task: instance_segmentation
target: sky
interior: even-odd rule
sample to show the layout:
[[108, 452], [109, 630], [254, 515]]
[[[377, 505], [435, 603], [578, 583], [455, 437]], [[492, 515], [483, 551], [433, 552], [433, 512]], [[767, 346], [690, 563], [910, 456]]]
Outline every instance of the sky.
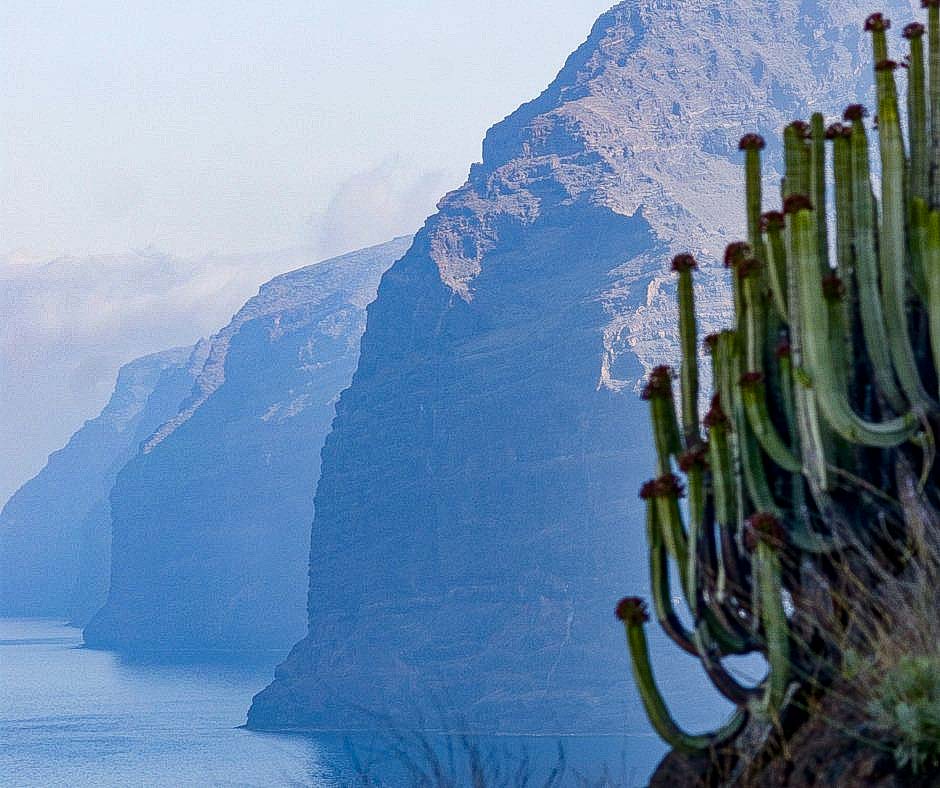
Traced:
[[0, 28], [0, 310], [0, 502], [41, 467], [46, 456], [104, 405], [119, 365], [142, 354], [192, 342], [220, 327], [262, 282], [281, 271], [418, 230], [443, 193], [462, 184], [488, 128], [544, 89], [612, 0], [401, 0], [390, 2], [195, 0], [189, 2], [4, 0]]

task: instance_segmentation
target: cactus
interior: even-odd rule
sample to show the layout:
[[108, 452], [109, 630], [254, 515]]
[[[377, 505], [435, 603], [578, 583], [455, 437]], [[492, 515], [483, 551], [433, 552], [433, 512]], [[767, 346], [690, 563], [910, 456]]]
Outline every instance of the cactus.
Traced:
[[[761, 185], [763, 138], [750, 132], [739, 141], [744, 160], [746, 240], [728, 245], [724, 263], [732, 272], [734, 327], [704, 339], [711, 360], [713, 387], [708, 412], [699, 418], [699, 357], [693, 283], [696, 261], [690, 253], [675, 256], [681, 359], [678, 398], [674, 391], [675, 373], [665, 364], [652, 370], [642, 396], [648, 401], [657, 455], [656, 477], [644, 485], [654, 609], [660, 625], [681, 649], [696, 656], [718, 690], [738, 707], [729, 722], [713, 733], [694, 735], [678, 729], [655, 685], [645, 637], [646, 607], [637, 597], [622, 599], [616, 614], [624, 624], [637, 687], [655, 730], [675, 748], [687, 752], [711, 749], [732, 740], [750, 719], [786, 734], [784, 710], [810, 676], [825, 683], [826, 667], [842, 658], [830, 637], [823, 648], [811, 638], [813, 626], [839, 626], [838, 620], [819, 621], [813, 599], [829, 593], [832, 609], [838, 609], [836, 583], [807, 585], [852, 560], [878, 561], [898, 572], [916, 541], [913, 523], [938, 522], [940, 474], [933, 464], [934, 431], [940, 426], [937, 398], [940, 366], [940, 2], [925, 0], [928, 24], [910, 23], [902, 32], [907, 44], [907, 147], [902, 132], [895, 62], [889, 58], [889, 19], [873, 13], [864, 24], [871, 37], [878, 108], [877, 138], [882, 178], [879, 196], [872, 189], [867, 111], [860, 105], [847, 106], [840, 120], [827, 127], [821, 114], [789, 124], [783, 133], [784, 174], [780, 207], [765, 211]], [[722, 667], [727, 656], [756, 652], [765, 656], [769, 672], [756, 686], [743, 686]], [[687, 613], [677, 612], [670, 584], [670, 564], [676, 568]], [[915, 514], [910, 509], [910, 469], [920, 467]], [[825, 208], [831, 190], [835, 225], [829, 228]]]

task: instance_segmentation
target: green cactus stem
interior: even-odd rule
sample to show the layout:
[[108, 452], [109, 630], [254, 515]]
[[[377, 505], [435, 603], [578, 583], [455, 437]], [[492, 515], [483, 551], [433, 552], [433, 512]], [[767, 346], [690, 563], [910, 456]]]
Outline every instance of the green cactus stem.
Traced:
[[935, 369], [940, 370], [940, 211], [934, 210], [929, 212], [927, 219], [927, 227], [925, 245], [925, 270], [927, 274], [928, 317], [932, 351]]
[[641, 398], [649, 402], [651, 418], [654, 430], [654, 442], [656, 447], [658, 460], [658, 472], [661, 477], [671, 472], [671, 457], [677, 457], [682, 450], [682, 445], [676, 412], [672, 386], [674, 374], [670, 367], [662, 365], [653, 369], [641, 394]]
[[767, 268], [767, 277], [771, 290], [772, 300], [778, 316], [782, 321], [786, 322], [788, 313], [787, 298], [786, 261], [785, 241], [783, 237], [784, 223], [783, 214], [777, 211], [771, 211], [762, 215], [761, 222], [761, 229], [766, 234]]
[[923, 40], [925, 29], [922, 24], [915, 22], [904, 27], [903, 36], [909, 41], [907, 106], [908, 120], [908, 135], [910, 150], [910, 198], [918, 197], [926, 203], [929, 199], [929, 189], [930, 175], [926, 83]]
[[845, 119], [852, 122], [851, 145], [852, 171], [854, 242], [859, 309], [866, 349], [870, 358], [879, 393], [886, 401], [895, 413], [903, 413], [907, 408], [906, 402], [895, 381], [879, 290], [879, 276], [876, 253], [874, 217], [876, 211], [871, 186], [869, 163], [869, 147], [864, 122], [865, 109], [859, 105], [852, 105], [845, 110]]
[[[882, 170], [881, 231], [879, 235], [879, 257], [882, 300], [884, 306], [890, 355], [902, 389], [912, 406], [925, 410], [930, 407], [930, 399], [922, 385], [909, 332], [907, 313], [907, 252], [905, 195], [906, 159], [898, 109], [894, 74], [897, 64], [889, 60], [876, 58], [876, 77], [880, 86], [878, 112], [879, 147]], [[879, 50], [877, 41], [883, 32], [874, 31], [876, 57]]]
[[922, 0], [922, 5], [928, 9], [928, 95], [930, 130], [930, 208], [940, 207], [940, 3], [935, 0]]
[[782, 573], [779, 552], [783, 547], [785, 539], [783, 530], [778, 519], [770, 513], [760, 512], [749, 518], [746, 531], [748, 546], [754, 553], [755, 586], [760, 600], [760, 615], [767, 647], [767, 656], [769, 671], [767, 683], [766, 709], [772, 713], [777, 713], [783, 705], [790, 679], [790, 642], [789, 625], [783, 605], [782, 592]]
[[698, 406], [699, 389], [697, 332], [692, 274], [697, 265], [692, 255], [683, 254], [675, 257], [672, 264], [673, 271], [678, 274], [678, 293], [680, 344], [682, 359], [680, 370], [680, 383], [683, 431], [686, 449], [695, 446], [700, 440]]
[[746, 708], [739, 708], [724, 726], [713, 732], [704, 734], [690, 734], [683, 731], [673, 719], [655, 682], [649, 657], [649, 651], [644, 627], [649, 618], [645, 603], [633, 596], [620, 601], [615, 612], [624, 625], [635, 682], [648, 717], [656, 732], [671, 746], [680, 752], [695, 753], [714, 749], [736, 736], [747, 722], [748, 714]]
[[794, 271], [799, 283], [799, 302], [804, 330], [804, 361], [818, 403], [827, 422], [843, 439], [852, 443], [883, 448], [894, 447], [909, 439], [917, 429], [919, 422], [912, 412], [878, 423], [868, 422], [854, 413], [848, 401], [846, 380], [838, 372], [839, 366], [834, 359], [822, 287], [818, 277], [818, 262], [816, 258], [815, 227], [812, 208], [807, 199], [801, 203], [794, 198], [788, 211], [794, 251]]

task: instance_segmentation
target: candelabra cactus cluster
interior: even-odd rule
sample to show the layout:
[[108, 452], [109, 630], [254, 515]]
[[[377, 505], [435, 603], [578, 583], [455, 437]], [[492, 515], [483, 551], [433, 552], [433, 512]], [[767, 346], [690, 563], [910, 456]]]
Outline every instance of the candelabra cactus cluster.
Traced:
[[[860, 104], [846, 107], [841, 120], [826, 127], [822, 114], [787, 126], [783, 139], [785, 170], [778, 209], [763, 212], [760, 135], [747, 134], [739, 141], [745, 164], [747, 240], [729, 245], [724, 258], [733, 280], [734, 327], [704, 339], [712, 364], [713, 394], [707, 413], [699, 419], [699, 361], [693, 285], [694, 257], [676, 256], [681, 354], [678, 408], [674, 396], [675, 373], [665, 365], [652, 370], [642, 395], [649, 403], [658, 462], [656, 478], [643, 485], [654, 615], [669, 637], [682, 649], [698, 658], [715, 687], [738, 708], [728, 723], [714, 733], [691, 735], [676, 725], [655, 685], [645, 637], [647, 606], [637, 597], [623, 599], [616, 610], [625, 627], [637, 686], [655, 730], [677, 750], [694, 751], [713, 747], [737, 734], [751, 717], [779, 725], [788, 700], [809, 676], [825, 684], [827, 666], [840, 664], [831, 639], [818, 637], [818, 627], [838, 625], [838, 571], [855, 557], [902, 565], [918, 532], [932, 520], [938, 507], [938, 473], [933, 463], [940, 361], [940, 0], [929, 0], [927, 27], [914, 22], [903, 29], [907, 44], [906, 147], [895, 78], [899, 64], [888, 57], [888, 20], [876, 13], [866, 21], [873, 45], [881, 181], [880, 196], [872, 190], [867, 112]], [[745, 685], [725, 668], [726, 657], [756, 652], [767, 658], [767, 676], [755, 685]], [[831, 230], [826, 210], [830, 189], [835, 221]], [[822, 620], [820, 605], [837, 612]], [[671, 588], [672, 576], [679, 578], [679, 594]]]

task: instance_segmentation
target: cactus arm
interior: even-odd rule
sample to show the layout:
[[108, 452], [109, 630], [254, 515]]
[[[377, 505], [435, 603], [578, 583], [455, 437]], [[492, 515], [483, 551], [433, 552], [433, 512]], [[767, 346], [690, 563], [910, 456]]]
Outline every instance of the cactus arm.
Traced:
[[671, 397], [657, 397], [650, 398], [650, 411], [658, 462], [658, 475], [664, 475], [670, 472], [671, 468], [670, 457], [677, 456], [681, 449], [681, 444], [679, 438], [679, 431], [674, 403]]
[[869, 160], [869, 148], [863, 120], [853, 120], [851, 139], [853, 201], [854, 217], [856, 261], [856, 275], [860, 314], [866, 349], [871, 361], [879, 392], [897, 414], [906, 410], [906, 402], [896, 384], [890, 357], [884, 315], [879, 294], [878, 272], [876, 259], [874, 218], [875, 208], [870, 183]]
[[784, 242], [780, 228], [774, 227], [767, 230], [767, 242], [765, 247], [767, 251], [767, 274], [774, 306], [781, 319], [786, 323], [788, 311], [786, 295], [787, 291], [786, 274], [786, 256]]
[[756, 586], [759, 590], [761, 617], [766, 640], [767, 658], [770, 667], [765, 702], [769, 711], [776, 713], [782, 706], [789, 682], [790, 670], [789, 626], [783, 606], [781, 591], [782, 586], [780, 560], [774, 548], [761, 541], [757, 546], [754, 565], [756, 577]]
[[919, 198], [925, 202], [929, 199], [929, 179], [930, 171], [927, 114], [927, 103], [922, 26], [917, 34], [907, 35], [909, 42], [907, 105], [910, 153], [910, 196]]
[[739, 708], [726, 723], [713, 733], [701, 734], [689, 734], [682, 730], [673, 719], [655, 682], [649, 658], [649, 651], [643, 622], [625, 620], [624, 624], [634, 678], [646, 713], [655, 731], [671, 746], [680, 752], [695, 753], [712, 749], [736, 736], [747, 722], [748, 716], [746, 708]]
[[683, 430], [686, 448], [690, 448], [700, 441], [698, 406], [699, 389], [697, 332], [696, 327], [694, 295], [691, 267], [679, 271], [678, 280], [679, 324], [682, 359], [680, 370], [680, 380]]
[[940, 4], [933, 3], [928, 6], [928, 65], [930, 140], [930, 208], [937, 208], [940, 204]]
[[823, 115], [819, 113], [814, 113], [811, 118], [811, 145], [810, 194], [814, 205], [819, 206], [820, 210], [816, 211], [817, 244], [819, 264], [823, 275], [828, 274], [829, 264], [828, 260], [829, 252], [827, 220], [825, 208], [826, 203], [826, 193], [825, 170], [826, 165], [825, 146], [825, 125]]
[[804, 331], [804, 359], [817, 401], [826, 420], [841, 437], [852, 443], [887, 448], [899, 445], [912, 436], [918, 427], [918, 420], [912, 412], [880, 423], [869, 422], [854, 414], [847, 400], [845, 382], [838, 377], [832, 355], [826, 308], [818, 278], [818, 262], [815, 258], [815, 223], [809, 209], [803, 209], [791, 214], [791, 228], [794, 250], [794, 269], [799, 282], [799, 300]]
[[876, 74], [883, 85], [879, 102], [879, 132], [882, 173], [882, 223], [879, 241], [881, 285], [890, 353], [902, 390], [912, 405], [927, 410], [930, 406], [930, 399], [923, 387], [909, 333], [906, 304], [907, 256], [907, 245], [905, 233], [905, 185], [906, 161], [898, 111], [894, 75], [890, 68], [880, 68]]
[[766, 404], [765, 387], [762, 382], [748, 384], [742, 384], [741, 396], [750, 427], [763, 449], [774, 463], [782, 469], [795, 473], [802, 471], [802, 464], [784, 442], [772, 421]]
[[927, 221], [927, 227], [925, 249], [925, 270], [927, 274], [927, 292], [929, 329], [935, 369], [940, 370], [940, 211], [930, 211]]
[[649, 567], [654, 611], [658, 622], [665, 633], [680, 649], [693, 656], [698, 656], [698, 649], [694, 642], [694, 636], [684, 627], [674, 609], [669, 572], [668, 557], [657, 518], [655, 501], [649, 500], [647, 504], [647, 537], [649, 548]]

